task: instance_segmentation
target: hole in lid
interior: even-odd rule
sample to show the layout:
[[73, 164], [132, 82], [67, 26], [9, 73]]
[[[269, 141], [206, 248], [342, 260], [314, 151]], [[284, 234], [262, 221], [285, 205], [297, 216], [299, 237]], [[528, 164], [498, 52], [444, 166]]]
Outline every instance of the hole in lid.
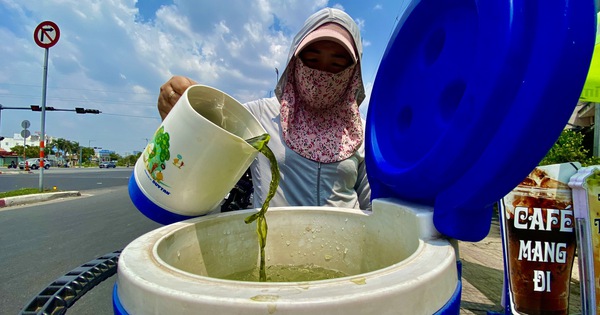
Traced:
[[424, 56], [425, 62], [428, 66], [433, 64], [437, 60], [441, 53], [444, 47], [446, 39], [446, 33], [443, 29], [439, 28], [431, 33], [425, 44], [424, 49]]
[[439, 99], [441, 117], [445, 120], [450, 120], [453, 116], [457, 109], [459, 104], [463, 98], [466, 88], [466, 83], [463, 79], [458, 79], [453, 81], [445, 87], [440, 96], [440, 101]]
[[397, 121], [398, 123], [398, 130], [401, 131], [405, 131], [409, 129], [412, 123], [413, 117], [413, 113], [412, 109], [408, 106], [404, 106], [399, 112]]

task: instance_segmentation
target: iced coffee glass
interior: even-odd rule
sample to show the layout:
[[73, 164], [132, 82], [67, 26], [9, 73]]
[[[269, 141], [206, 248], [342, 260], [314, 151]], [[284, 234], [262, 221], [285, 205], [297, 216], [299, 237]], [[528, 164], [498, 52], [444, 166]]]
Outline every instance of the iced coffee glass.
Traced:
[[571, 191], [568, 187], [540, 187], [539, 183], [534, 186], [527, 186], [522, 183], [502, 200], [505, 212], [503, 226], [505, 231], [508, 260], [509, 281], [511, 293], [511, 302], [513, 309], [522, 314], [568, 314], [569, 286], [576, 245], [576, 235], [574, 229], [574, 220]]

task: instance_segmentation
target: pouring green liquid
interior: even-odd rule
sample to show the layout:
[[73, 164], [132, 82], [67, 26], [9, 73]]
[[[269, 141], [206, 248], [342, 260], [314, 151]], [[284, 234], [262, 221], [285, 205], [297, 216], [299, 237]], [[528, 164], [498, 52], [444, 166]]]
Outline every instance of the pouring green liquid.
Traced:
[[257, 232], [259, 240], [260, 254], [259, 282], [266, 282], [265, 253], [265, 248], [268, 229], [267, 222], [265, 216], [270, 201], [274, 196], [280, 180], [280, 175], [277, 162], [273, 153], [267, 145], [270, 138], [270, 134], [264, 134], [247, 140], [245, 141], [265, 156], [270, 162], [270, 166], [272, 177], [269, 188], [268, 194], [260, 210], [260, 211], [245, 218], [244, 222], [247, 224], [257, 221]]

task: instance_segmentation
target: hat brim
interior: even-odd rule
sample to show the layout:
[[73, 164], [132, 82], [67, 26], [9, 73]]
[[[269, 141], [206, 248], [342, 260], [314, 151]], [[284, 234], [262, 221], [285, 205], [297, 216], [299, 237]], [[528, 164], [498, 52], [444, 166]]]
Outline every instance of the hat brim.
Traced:
[[357, 56], [352, 42], [348, 39], [344, 35], [340, 33], [343, 30], [337, 30], [334, 28], [318, 28], [309, 34], [301, 41], [296, 50], [294, 54], [295, 57], [298, 57], [302, 50], [311, 44], [315, 42], [327, 40], [335, 42], [339, 44], [345, 48], [348, 52], [352, 58], [353, 64], [357, 64]]

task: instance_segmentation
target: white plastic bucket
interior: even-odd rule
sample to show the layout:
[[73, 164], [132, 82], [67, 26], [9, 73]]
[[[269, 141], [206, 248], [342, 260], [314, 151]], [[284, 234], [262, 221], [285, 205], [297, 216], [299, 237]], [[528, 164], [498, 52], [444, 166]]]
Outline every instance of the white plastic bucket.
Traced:
[[243, 219], [256, 210], [246, 210], [213, 214], [169, 225], [150, 232], [131, 242], [123, 251], [119, 259], [117, 284], [114, 294], [115, 314], [243, 314], [248, 315], [271, 314], [299, 315], [320, 314], [342, 315], [365, 314], [458, 314], [461, 289], [454, 246], [436, 231], [433, 225], [431, 208], [393, 200], [374, 200], [372, 213], [354, 209], [323, 207], [293, 207], [271, 208], [267, 212], [269, 227], [266, 250], [267, 278], [271, 265], [296, 266], [314, 265], [343, 272], [349, 276], [325, 280], [290, 282], [260, 282], [224, 280], [222, 276], [256, 267], [259, 260], [259, 249], [255, 224], [245, 224]]
[[214, 88], [196, 84], [187, 89], [155, 133], [137, 162], [129, 186], [130, 197], [138, 209], [148, 217], [160, 223], [166, 224], [205, 214], [215, 209], [247, 169], [259, 152], [245, 140], [267, 133], [252, 114], [233, 98], [225, 93]]

